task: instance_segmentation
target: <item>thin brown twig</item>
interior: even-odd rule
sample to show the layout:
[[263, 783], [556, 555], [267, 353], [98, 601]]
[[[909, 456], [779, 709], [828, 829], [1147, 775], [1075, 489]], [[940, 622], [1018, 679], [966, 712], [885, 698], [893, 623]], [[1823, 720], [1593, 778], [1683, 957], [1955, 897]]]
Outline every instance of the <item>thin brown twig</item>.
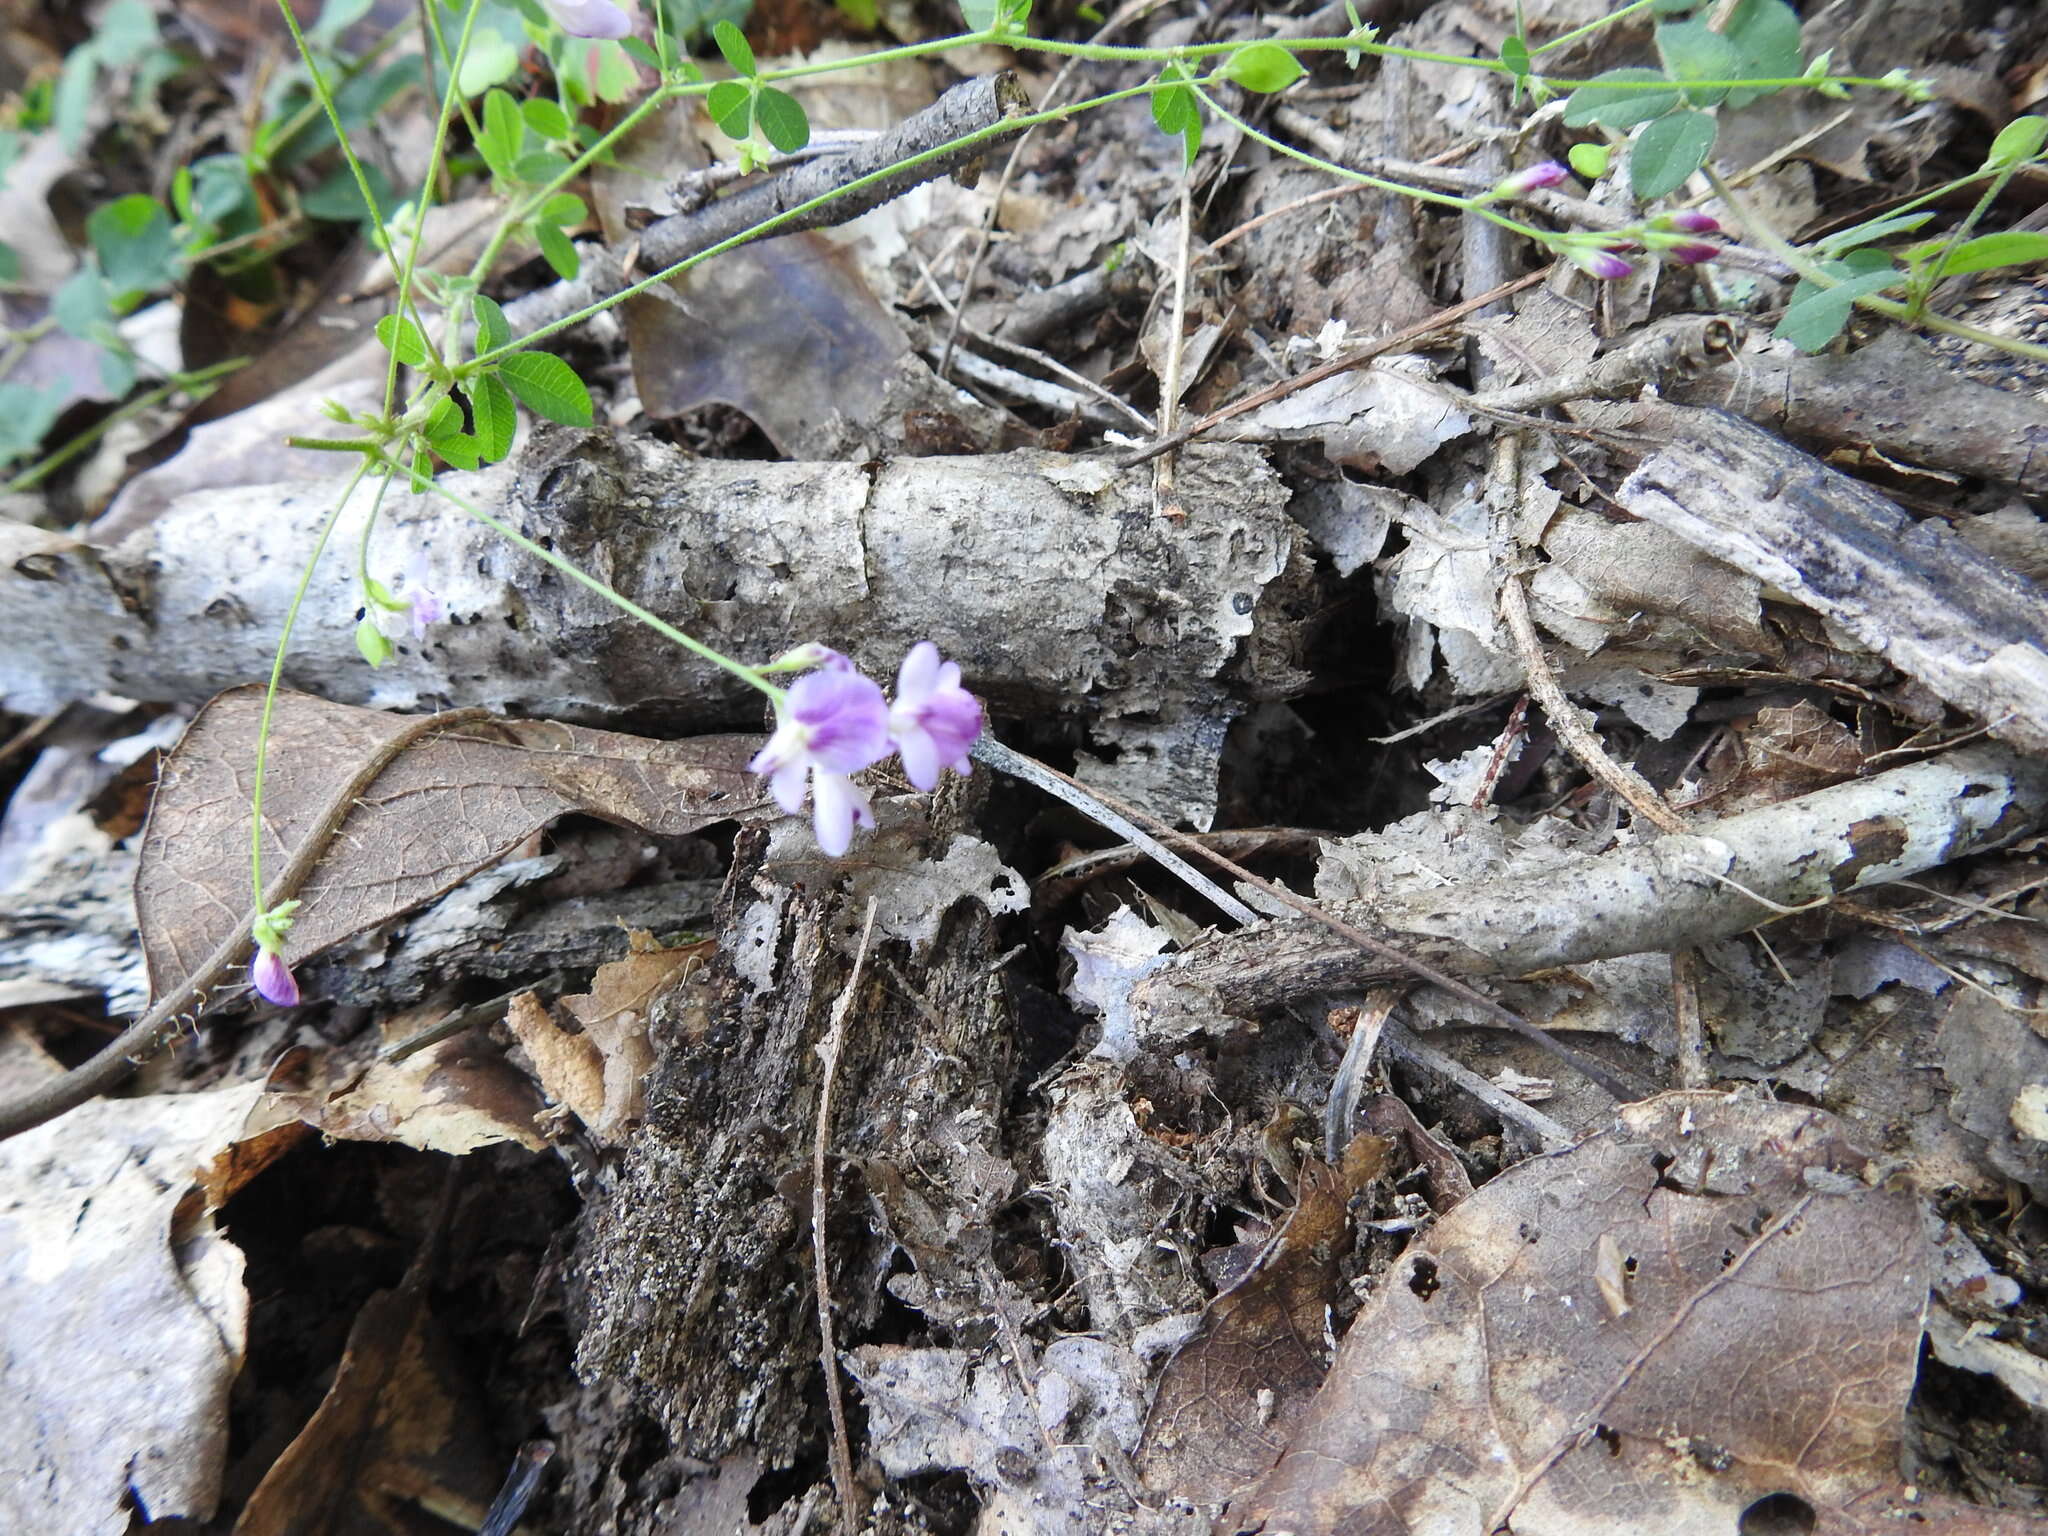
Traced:
[[[1178, 239], [1161, 382], [1159, 426], [1163, 439], [1171, 441], [1180, 413], [1180, 397], [1183, 387], [1184, 335], [1192, 240], [1192, 166], [1185, 166], [1180, 181]], [[1154, 465], [1154, 510], [1157, 515], [1179, 519], [1186, 517], [1175, 492], [1176, 458], [1171, 450], [1158, 456]]]
[[813, 1190], [812, 1241], [821, 1353], [832, 1430], [831, 1465], [844, 1536], [854, 1536], [859, 1527], [849, 1439], [836, 1349], [829, 1279], [826, 1222], [828, 1195], [827, 1157], [834, 1085], [845, 1038], [846, 1026], [864, 971], [876, 917], [876, 903], [871, 897], [851, 972], [833, 1009], [825, 1037], [818, 1048], [822, 1069], [812, 1163]]
[[1403, 348], [1454, 325], [1500, 299], [1541, 283], [1550, 273], [1547, 267], [1454, 305], [1429, 318], [1322, 365], [1225, 406], [1182, 429], [1136, 450], [1117, 461], [1118, 468], [1134, 468], [1177, 448], [1230, 419], [1361, 366], [1386, 353]]

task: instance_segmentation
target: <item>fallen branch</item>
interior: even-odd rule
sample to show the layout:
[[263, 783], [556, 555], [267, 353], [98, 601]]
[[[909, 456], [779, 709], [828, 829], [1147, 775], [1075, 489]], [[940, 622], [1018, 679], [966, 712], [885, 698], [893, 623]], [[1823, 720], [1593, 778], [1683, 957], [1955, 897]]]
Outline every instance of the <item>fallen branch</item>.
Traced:
[[[1756, 810], [1614, 854], [1578, 856], [1537, 873], [1334, 907], [1352, 924], [1442, 971], [1469, 978], [1510, 977], [1629, 954], [1662, 953], [1733, 936], [1784, 912], [1865, 887], [1897, 881], [1942, 863], [2003, 845], [2048, 821], [2048, 763], [1981, 745]], [[1133, 1003], [1154, 1016], [1251, 1016], [1313, 992], [1348, 990], [1401, 976], [1404, 969], [1330, 934], [1321, 924], [1287, 922], [1212, 937], [1173, 957], [1133, 987]]]

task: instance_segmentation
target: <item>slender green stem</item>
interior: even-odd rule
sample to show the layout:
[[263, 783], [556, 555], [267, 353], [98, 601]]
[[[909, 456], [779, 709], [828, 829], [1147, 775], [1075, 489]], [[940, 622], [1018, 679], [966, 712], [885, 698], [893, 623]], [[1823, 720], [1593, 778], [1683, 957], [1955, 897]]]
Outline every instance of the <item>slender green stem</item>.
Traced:
[[1610, 26], [1631, 14], [1653, 7], [1657, 0], [1632, 0], [1632, 2], [1611, 13], [1592, 22], [1569, 31], [1530, 51], [1531, 58], [1569, 44], [1583, 37]]
[[790, 208], [738, 234], [640, 280], [603, 299], [473, 359], [461, 372], [468, 374], [579, 324], [704, 262], [765, 235], [849, 193], [900, 174], [905, 170], [982, 142], [1022, 131], [1040, 124], [1059, 121], [1117, 101], [1151, 95], [1166, 85], [1155, 79], [1139, 85], [1059, 107], [1005, 119], [904, 159]]
[[83, 452], [111, 429], [182, 391], [193, 391], [203, 397], [205, 386], [213, 380], [246, 366], [252, 359], [237, 358], [198, 370], [174, 376], [164, 384], [125, 403], [103, 420], [71, 439], [47, 456], [0, 487], [0, 494], [10, 494], [32, 489], [60, 467]]
[[387, 473], [378, 483], [369, 511], [364, 520], [358, 546], [358, 578], [367, 605], [376, 606], [371, 600], [371, 581], [368, 563], [370, 542], [379, 518], [382, 503], [394, 477]]
[[1944, 269], [1957, 248], [1981, 220], [2020, 168], [2019, 161], [1999, 168], [1969, 213], [1951, 232], [1935, 260], [1919, 269], [1909, 287], [1908, 307], [1917, 316], [1923, 313], [1928, 299], [1944, 274]]
[[[397, 285], [397, 303], [401, 316], [409, 304], [414, 308], [417, 322], [417, 301], [412, 290], [420, 247], [424, 242], [427, 210], [441, 169], [454, 102], [459, 98], [459, 78], [483, 0], [469, 0], [453, 61], [449, 68], [429, 157], [415, 204], [412, 233], [405, 251]], [[387, 416], [394, 414], [399, 364], [396, 348], [389, 351], [383, 413]]]
[[450, 56], [436, 0], [420, 0], [421, 10], [425, 17], [435, 46], [440, 52], [443, 64], [449, 76], [449, 89], [474, 141], [482, 138], [482, 130], [472, 112], [468, 101], [459, 90], [459, 60]]
[[[474, 503], [437, 482], [431, 482], [431, 490], [521, 550], [572, 579], [645, 626], [767, 695], [779, 708], [785, 696], [760, 670], [736, 661], [663, 620], [554, 551], [529, 538]], [[391, 460], [379, 453], [376, 460], [395, 474], [399, 470]]]
[[1348, 181], [1437, 205], [1475, 214], [1517, 234], [1546, 244], [1556, 236], [1493, 210], [1484, 198], [1439, 192], [1385, 179], [1333, 163], [1271, 136], [1217, 103], [1198, 81], [1193, 85], [1197, 95], [1218, 119], [1279, 154]]
[[262, 878], [263, 794], [273, 714], [292, 632], [322, 554], [354, 492], [371, 469], [373, 461], [366, 455], [349, 481], [335, 507], [323, 523], [314, 548], [303, 569], [280, 632], [260, 718], [250, 796], [251, 834], [250, 852], [253, 907], [258, 918], [265, 914], [265, 892]]
[[290, 0], [277, 0], [287, 27], [305, 64], [314, 93], [327, 116], [339, 149], [355, 181], [383, 249], [390, 250], [389, 234], [363, 166], [349, 145], [332, 90], [300, 26]]

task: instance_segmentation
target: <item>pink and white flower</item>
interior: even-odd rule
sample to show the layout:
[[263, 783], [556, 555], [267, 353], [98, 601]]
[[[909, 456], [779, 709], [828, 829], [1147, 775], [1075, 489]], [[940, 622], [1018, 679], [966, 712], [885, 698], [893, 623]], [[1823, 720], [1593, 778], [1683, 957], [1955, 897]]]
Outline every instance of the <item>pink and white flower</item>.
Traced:
[[875, 825], [866, 795], [849, 777], [883, 758], [889, 751], [890, 710], [880, 687], [841, 658], [797, 680], [778, 705], [778, 724], [765, 747], [750, 763], [750, 771], [768, 776], [775, 801], [789, 814], [800, 812], [807, 778], [810, 784], [814, 825], [821, 850], [834, 858], [848, 850], [854, 825]]
[[937, 647], [927, 640], [913, 646], [900, 665], [895, 699], [888, 716], [888, 732], [900, 755], [906, 776], [921, 791], [930, 791], [937, 787], [942, 768], [949, 767], [964, 776], [972, 771], [969, 751], [983, 730], [982, 704], [961, 686], [961, 670], [956, 662], [942, 661]]

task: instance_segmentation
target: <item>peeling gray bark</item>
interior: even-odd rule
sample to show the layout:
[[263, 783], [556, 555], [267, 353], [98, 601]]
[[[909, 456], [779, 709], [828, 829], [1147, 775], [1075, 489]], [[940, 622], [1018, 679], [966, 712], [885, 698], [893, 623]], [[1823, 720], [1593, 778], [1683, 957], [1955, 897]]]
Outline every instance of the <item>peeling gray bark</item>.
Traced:
[[[1743, 891], [1788, 908], [1908, 877], [1935, 865], [2005, 844], [2048, 821], [2048, 764], [1993, 747], [1974, 747], [1739, 815], [1614, 854], [1569, 856], [1542, 872], [1450, 886], [1365, 905], [1331, 903], [1331, 912], [1454, 976], [1510, 977], [1629, 954], [1668, 952], [1725, 938], [1772, 920], [1776, 914]], [[1210, 937], [1167, 961], [1132, 988], [1141, 1032], [1168, 1038], [1188, 1032], [1172, 1021], [1250, 1016], [1313, 992], [1345, 990], [1404, 974], [1311, 921], [1287, 921]]]
[[1715, 410], [1646, 405], [1636, 422], [1667, 444], [1642, 463], [1617, 492], [1621, 507], [1782, 591], [1788, 598], [1822, 615], [1948, 703], [1982, 717], [1994, 735], [2035, 751], [2048, 750], [2048, 594], [1964, 542], [1939, 520], [1916, 521], [1881, 495], [1735, 416]]
[[[1317, 581], [1278, 479], [1253, 449], [1203, 447], [1182, 456], [1183, 522], [1155, 515], [1148, 471], [1119, 471], [1105, 461], [1038, 451], [867, 464], [701, 461], [650, 441], [553, 430], [536, 436], [513, 464], [443, 482], [720, 651], [757, 663], [811, 638], [842, 648], [882, 678], [915, 640], [934, 639], [1001, 718], [1134, 719], [1155, 737], [1213, 757], [1223, 724], [1248, 704], [1297, 694], [1307, 678], [1295, 666]], [[361, 663], [352, 638], [360, 604], [351, 557], [358, 513], [347, 513], [300, 616], [285, 682], [333, 700], [409, 710], [457, 704], [596, 724], [633, 712], [639, 725], [677, 731], [759, 724], [759, 697], [723, 672], [688, 655], [434, 496], [391, 495], [371, 546], [371, 570], [393, 588], [417, 551], [451, 615], [419, 644], [394, 624], [397, 660], [377, 672]], [[197, 701], [230, 684], [264, 675], [303, 560], [343, 481], [194, 493], [107, 553], [30, 529], [0, 530], [11, 558], [0, 569], [0, 682], [10, 708], [33, 713], [103, 690], [146, 701]]]

